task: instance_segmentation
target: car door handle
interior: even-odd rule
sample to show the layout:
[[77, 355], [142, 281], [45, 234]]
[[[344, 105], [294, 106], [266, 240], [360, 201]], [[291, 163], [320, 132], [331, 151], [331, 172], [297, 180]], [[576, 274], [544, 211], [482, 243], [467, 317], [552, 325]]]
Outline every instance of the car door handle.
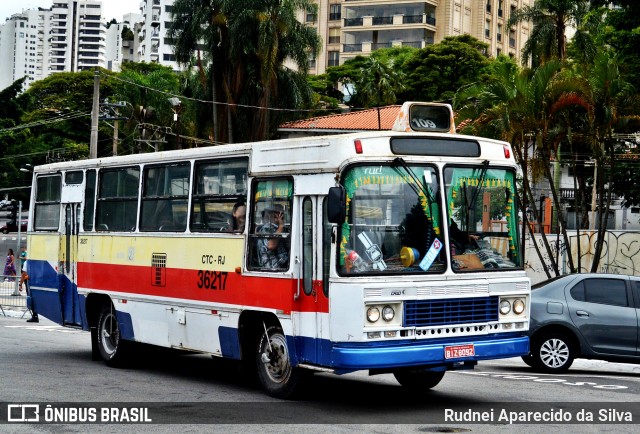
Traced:
[[589, 317], [589, 313], [585, 311], [581, 310], [577, 310], [576, 313], [577, 316], [582, 317]]

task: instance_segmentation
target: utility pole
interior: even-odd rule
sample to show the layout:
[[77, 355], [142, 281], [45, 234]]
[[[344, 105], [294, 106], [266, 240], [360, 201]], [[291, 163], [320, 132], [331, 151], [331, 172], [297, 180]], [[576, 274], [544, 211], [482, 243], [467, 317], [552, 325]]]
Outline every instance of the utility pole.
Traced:
[[99, 111], [99, 96], [100, 76], [100, 72], [98, 67], [96, 67], [94, 73], [94, 81], [93, 100], [91, 118], [90, 152], [90, 158], [97, 158], [98, 127]]
[[117, 109], [126, 107], [127, 103], [123, 101], [116, 103], [110, 103], [105, 99], [104, 103], [100, 105], [103, 110], [103, 115], [99, 117], [99, 120], [107, 121], [112, 120], [114, 121], [113, 130], [114, 128], [112, 147], [113, 156], [117, 156], [118, 140], [118, 134], [119, 120], [127, 120], [127, 117], [121, 117]]

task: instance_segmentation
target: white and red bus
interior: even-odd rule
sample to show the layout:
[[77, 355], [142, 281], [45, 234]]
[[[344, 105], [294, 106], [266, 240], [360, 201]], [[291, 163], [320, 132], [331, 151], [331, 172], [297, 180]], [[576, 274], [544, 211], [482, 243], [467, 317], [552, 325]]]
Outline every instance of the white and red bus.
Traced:
[[[364, 369], [373, 374], [392, 373], [402, 385], [423, 391], [437, 385], [447, 370], [471, 369], [480, 361], [528, 354], [530, 282], [523, 269], [516, 202], [517, 167], [509, 143], [455, 134], [451, 106], [439, 104], [405, 103], [392, 130], [230, 145], [47, 164], [34, 168], [28, 237], [30, 287], [36, 312], [57, 323], [91, 332], [92, 354], [112, 367], [124, 364], [137, 342], [237, 359], [255, 371], [266, 393], [279, 397], [291, 397], [314, 370], [342, 374]], [[246, 204], [246, 225], [234, 225], [232, 214], [239, 204]]]

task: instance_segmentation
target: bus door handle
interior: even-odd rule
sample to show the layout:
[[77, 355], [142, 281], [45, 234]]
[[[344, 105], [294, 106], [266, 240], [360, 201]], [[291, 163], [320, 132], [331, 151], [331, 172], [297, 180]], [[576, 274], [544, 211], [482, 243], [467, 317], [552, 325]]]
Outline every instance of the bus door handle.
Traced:
[[298, 277], [296, 280], [297, 284], [296, 285], [296, 292], [294, 295], [294, 301], [298, 300], [300, 296], [300, 288], [301, 282], [300, 284], [301, 278], [301, 262], [298, 256], [296, 256], [294, 260], [294, 262], [297, 266], [298, 273]]

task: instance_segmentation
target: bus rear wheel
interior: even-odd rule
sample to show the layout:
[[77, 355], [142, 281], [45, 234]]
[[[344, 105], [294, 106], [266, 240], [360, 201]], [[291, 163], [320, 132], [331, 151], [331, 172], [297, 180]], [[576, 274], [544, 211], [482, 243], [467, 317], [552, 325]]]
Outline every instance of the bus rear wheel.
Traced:
[[128, 343], [121, 338], [120, 330], [114, 307], [110, 305], [102, 308], [99, 316], [97, 330], [97, 339], [98, 349], [101, 357], [108, 366], [113, 367], [120, 367], [124, 366], [127, 358], [128, 348]]
[[399, 370], [394, 372], [393, 374], [396, 379], [402, 386], [411, 390], [422, 391], [430, 389], [438, 385], [445, 375], [445, 371], [433, 372], [435, 371], [415, 370], [408, 369], [410, 370]]
[[283, 399], [293, 398], [300, 391], [302, 384], [307, 372], [299, 368], [296, 368], [291, 365], [289, 351], [285, 335], [280, 327], [275, 326], [271, 326], [262, 334], [258, 344], [256, 358], [258, 377], [261, 385], [265, 391], [271, 396]]

